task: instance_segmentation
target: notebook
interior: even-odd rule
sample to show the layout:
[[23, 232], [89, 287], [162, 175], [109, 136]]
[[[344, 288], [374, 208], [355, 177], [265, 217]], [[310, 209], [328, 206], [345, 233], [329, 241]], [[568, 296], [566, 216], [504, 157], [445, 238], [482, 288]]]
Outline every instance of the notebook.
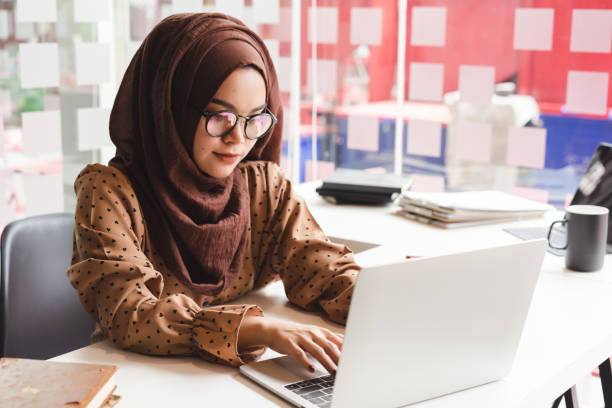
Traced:
[[116, 366], [110, 365], [59, 362], [16, 358], [1, 358], [0, 363], [0, 406], [39, 407], [61, 407], [66, 406], [84, 408], [101, 408], [111, 396], [116, 387], [115, 382]]
[[260, 361], [241, 366], [240, 373], [299, 407], [314, 408], [375, 407], [379, 408], [403, 406], [503, 378], [511, 369], [539, 274], [547, 242], [543, 239], [454, 254], [411, 259], [396, 263], [364, 268], [359, 272], [351, 302], [340, 359], [335, 378], [326, 372], [320, 364], [311, 359], [317, 371], [311, 374], [292, 357], [287, 356]]
[[370, 173], [362, 170], [346, 169], [338, 169], [332, 174], [323, 180], [322, 185], [315, 190], [327, 200], [336, 204], [350, 203], [363, 204], [384, 204], [390, 202], [405, 189], [409, 187], [411, 182], [411, 178], [407, 176], [391, 174], [384, 174]]

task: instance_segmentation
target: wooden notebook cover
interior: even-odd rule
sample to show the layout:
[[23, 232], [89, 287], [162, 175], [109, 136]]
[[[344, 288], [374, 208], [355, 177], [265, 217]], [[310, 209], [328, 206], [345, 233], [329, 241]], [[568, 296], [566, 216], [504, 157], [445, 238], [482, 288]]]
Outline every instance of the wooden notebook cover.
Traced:
[[0, 363], [0, 407], [84, 407], [91, 401], [117, 370], [117, 366], [109, 365], [60, 362], [14, 358], [1, 358]]

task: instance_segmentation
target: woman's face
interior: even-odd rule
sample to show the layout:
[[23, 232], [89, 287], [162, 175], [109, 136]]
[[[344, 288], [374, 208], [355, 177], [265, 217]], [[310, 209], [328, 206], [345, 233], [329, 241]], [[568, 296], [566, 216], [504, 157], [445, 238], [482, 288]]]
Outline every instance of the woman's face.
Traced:
[[[249, 152], [255, 144], [256, 140], [247, 139], [244, 133], [244, 119], [240, 119], [230, 133], [222, 137], [211, 137], [206, 130], [206, 118], [202, 116], [198, 124], [194, 138], [193, 157], [200, 170], [209, 175], [216, 178], [223, 178], [229, 176], [238, 164]], [[263, 112], [266, 106], [266, 86], [263, 78], [258, 71], [250, 67], [244, 67], [236, 70], [227, 77], [203, 111], [214, 112], [225, 110], [230, 110], [242, 116], [249, 116]]]

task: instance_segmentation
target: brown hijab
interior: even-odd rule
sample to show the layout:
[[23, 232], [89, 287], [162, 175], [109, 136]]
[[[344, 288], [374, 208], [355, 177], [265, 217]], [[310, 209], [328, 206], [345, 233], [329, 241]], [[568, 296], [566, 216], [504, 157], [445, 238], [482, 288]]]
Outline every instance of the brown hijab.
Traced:
[[153, 245], [159, 249], [169, 270], [196, 293], [213, 296], [228, 287], [237, 276], [242, 266], [250, 220], [248, 187], [238, 168], [225, 179], [214, 178], [202, 172], [191, 156], [194, 137], [200, 114], [190, 103], [203, 110], [227, 76], [239, 67], [254, 66], [262, 75], [266, 84], [268, 107], [279, 120], [274, 129], [254, 146], [246, 159], [279, 162], [281, 145], [282, 113], [277, 77], [269, 54], [261, 39], [237, 19], [221, 14], [175, 14], [161, 21], [147, 37], [133, 58], [123, 78], [110, 116], [110, 136], [116, 147], [116, 156], [108, 163], [128, 176], [136, 192], [148, 226]]

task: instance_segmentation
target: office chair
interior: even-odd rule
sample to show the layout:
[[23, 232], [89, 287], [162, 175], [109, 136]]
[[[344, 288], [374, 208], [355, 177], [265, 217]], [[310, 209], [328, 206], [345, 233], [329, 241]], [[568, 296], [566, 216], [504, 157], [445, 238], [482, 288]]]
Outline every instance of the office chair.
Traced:
[[45, 359], [53, 357], [90, 344], [90, 336], [96, 324], [80, 305], [76, 291], [70, 284], [66, 274], [71, 259], [74, 219], [71, 213], [57, 213], [31, 217], [9, 223], [3, 231], [1, 239], [0, 322], [0, 356]]

